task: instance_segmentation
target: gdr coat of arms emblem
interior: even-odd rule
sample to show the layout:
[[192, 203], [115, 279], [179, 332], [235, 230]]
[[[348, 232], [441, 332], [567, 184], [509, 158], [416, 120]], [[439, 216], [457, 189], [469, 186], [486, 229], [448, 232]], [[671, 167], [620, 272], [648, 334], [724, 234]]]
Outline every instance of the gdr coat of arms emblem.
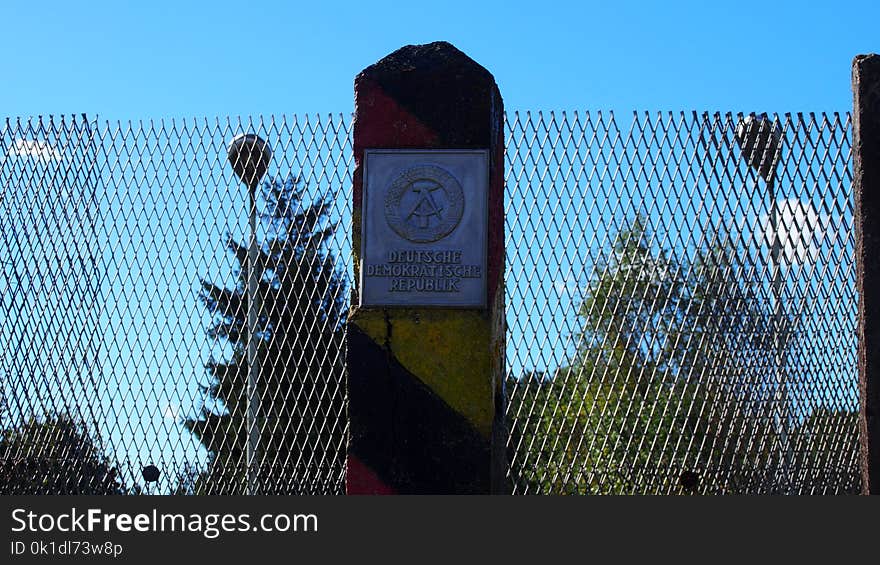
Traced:
[[433, 165], [416, 165], [401, 172], [388, 187], [384, 201], [385, 217], [388, 224], [397, 234], [409, 241], [416, 243], [426, 243], [438, 241], [451, 233], [461, 221], [464, 209], [464, 195], [461, 185], [455, 177], [443, 168]]

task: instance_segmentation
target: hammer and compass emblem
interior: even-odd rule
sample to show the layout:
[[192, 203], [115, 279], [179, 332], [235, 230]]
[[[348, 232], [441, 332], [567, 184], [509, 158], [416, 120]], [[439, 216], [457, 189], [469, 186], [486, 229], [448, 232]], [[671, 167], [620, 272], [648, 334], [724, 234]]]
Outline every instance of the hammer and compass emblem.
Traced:
[[390, 227], [400, 236], [412, 242], [421, 243], [438, 241], [452, 232], [458, 225], [462, 217], [464, 206], [464, 195], [461, 185], [452, 174], [440, 167], [433, 165], [416, 165], [405, 170], [398, 175], [387, 190], [385, 201], [385, 217]]

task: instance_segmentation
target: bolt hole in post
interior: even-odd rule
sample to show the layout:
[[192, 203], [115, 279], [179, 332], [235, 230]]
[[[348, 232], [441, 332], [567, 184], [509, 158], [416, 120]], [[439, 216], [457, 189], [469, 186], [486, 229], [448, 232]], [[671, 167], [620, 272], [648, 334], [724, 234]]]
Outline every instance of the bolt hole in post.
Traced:
[[765, 114], [757, 115], [752, 114], [740, 120], [735, 131], [736, 140], [746, 161], [759, 175], [765, 182], [770, 209], [769, 217], [771, 240], [770, 260], [772, 308], [772, 336], [774, 347], [775, 396], [774, 408], [774, 418], [779, 440], [779, 446], [782, 456], [781, 467], [777, 482], [783, 494], [789, 493], [792, 465], [792, 455], [788, 435], [789, 419], [785, 369], [787, 340], [783, 335], [784, 314], [782, 301], [781, 252], [779, 217], [779, 206], [776, 193], [776, 170], [781, 159], [781, 147], [782, 135], [781, 128]]
[[228, 159], [236, 175], [248, 187], [249, 225], [249, 236], [247, 270], [247, 363], [248, 367], [247, 386], [247, 403], [246, 424], [248, 441], [246, 452], [247, 480], [247, 495], [256, 495], [259, 491], [259, 439], [260, 429], [258, 420], [260, 411], [258, 344], [256, 336], [258, 329], [260, 305], [258, 291], [259, 280], [262, 276], [258, 266], [259, 249], [257, 239], [257, 229], [256, 192], [272, 158], [272, 152], [268, 143], [255, 134], [240, 134], [230, 142], [227, 153]]

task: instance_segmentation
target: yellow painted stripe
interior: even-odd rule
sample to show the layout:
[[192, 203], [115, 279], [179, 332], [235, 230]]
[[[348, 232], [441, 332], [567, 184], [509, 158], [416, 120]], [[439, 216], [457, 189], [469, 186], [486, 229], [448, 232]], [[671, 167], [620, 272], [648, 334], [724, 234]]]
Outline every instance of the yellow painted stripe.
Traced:
[[384, 313], [386, 311], [379, 309], [356, 308], [348, 321], [349, 324], [355, 324], [368, 336], [381, 346], [385, 346], [387, 339], [387, 325]]
[[410, 309], [361, 309], [350, 320], [381, 346], [389, 343], [388, 330], [390, 325], [390, 345], [393, 355], [407, 370], [418, 378], [450, 406], [470, 421], [485, 438], [491, 438], [494, 413], [494, 381], [492, 377], [490, 321], [484, 312], [469, 310]]

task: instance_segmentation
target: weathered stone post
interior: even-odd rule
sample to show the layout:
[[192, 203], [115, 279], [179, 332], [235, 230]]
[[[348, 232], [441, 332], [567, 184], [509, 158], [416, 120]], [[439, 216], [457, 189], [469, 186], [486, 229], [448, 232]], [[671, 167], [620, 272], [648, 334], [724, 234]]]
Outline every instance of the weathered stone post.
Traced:
[[853, 186], [855, 206], [856, 264], [856, 287], [859, 298], [858, 313], [858, 362], [860, 405], [860, 427], [862, 490], [864, 494], [880, 494], [880, 290], [880, 194], [880, 55], [857, 55], [853, 62], [853, 83], [854, 101], [853, 124]]
[[349, 494], [451, 494], [505, 492], [504, 360], [505, 348], [504, 303], [504, 194], [503, 103], [492, 74], [447, 42], [403, 47], [362, 71], [355, 79], [353, 230], [355, 287], [348, 323], [347, 377], [350, 431], [345, 485]]

